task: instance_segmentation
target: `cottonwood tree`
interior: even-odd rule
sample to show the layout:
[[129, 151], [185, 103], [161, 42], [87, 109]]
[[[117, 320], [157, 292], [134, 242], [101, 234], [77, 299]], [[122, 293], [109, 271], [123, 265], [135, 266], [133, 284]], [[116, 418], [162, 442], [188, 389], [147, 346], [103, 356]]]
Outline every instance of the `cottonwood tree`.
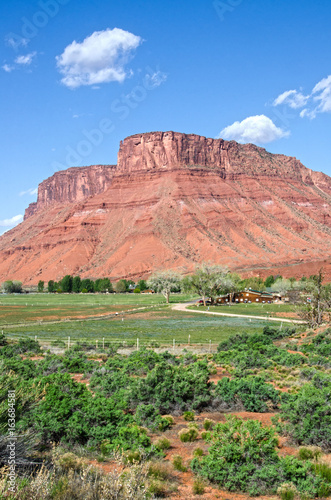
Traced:
[[3, 284], [3, 288], [5, 292], [6, 293], [10, 294], [13, 293], [22, 293], [22, 283], [19, 281], [14, 281], [8, 280]]
[[232, 291], [233, 281], [231, 279], [231, 275], [226, 267], [205, 263], [198, 267], [193, 275], [189, 276], [185, 279], [185, 287], [201, 296], [205, 306], [206, 305], [206, 301], [209, 297], [213, 303], [217, 296], [223, 293], [230, 293], [230, 288]]
[[302, 294], [302, 303], [299, 309], [299, 316], [312, 328], [319, 326], [325, 321], [331, 321], [331, 284], [322, 285], [324, 278], [322, 268], [318, 275], [312, 276], [305, 282], [305, 293]]
[[155, 291], [162, 294], [165, 298], [167, 303], [169, 303], [171, 293], [180, 291], [180, 287], [181, 279], [180, 275], [174, 271], [168, 270], [164, 271], [160, 271], [153, 274], [148, 281], [148, 286]]

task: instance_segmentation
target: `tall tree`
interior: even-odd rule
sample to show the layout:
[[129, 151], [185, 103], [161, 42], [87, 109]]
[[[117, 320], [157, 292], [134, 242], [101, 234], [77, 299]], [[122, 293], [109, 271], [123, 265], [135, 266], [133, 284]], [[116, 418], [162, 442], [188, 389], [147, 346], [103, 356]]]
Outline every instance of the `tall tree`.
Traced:
[[3, 284], [3, 288], [5, 292], [9, 294], [16, 293], [22, 293], [22, 283], [19, 281], [13, 280], [15, 281], [8, 280]]
[[72, 292], [73, 284], [73, 278], [71, 275], [68, 275], [64, 276], [60, 283], [61, 288], [64, 293], [70, 293]]
[[56, 290], [56, 288], [54, 280], [49, 280], [48, 283], [48, 292], [50, 293], [54, 293]]
[[42, 293], [44, 290], [44, 281], [40, 280], [39, 279], [38, 286], [38, 292]]
[[79, 276], [75, 276], [73, 279], [72, 288], [72, 292], [75, 293], [80, 293], [82, 288], [81, 285], [81, 278]]
[[122, 279], [118, 281], [115, 286], [115, 289], [117, 293], [126, 293], [128, 290], [128, 285], [126, 280]]
[[228, 269], [222, 266], [205, 263], [198, 267], [193, 275], [187, 277], [184, 281], [184, 285], [186, 289], [189, 289], [200, 295], [205, 305], [208, 298], [213, 302], [215, 301], [216, 297], [222, 293], [229, 293], [229, 289], [232, 285], [232, 282], [230, 278]]
[[176, 292], [180, 291], [180, 285], [181, 279], [178, 273], [174, 271], [170, 270], [160, 271], [153, 274], [148, 281], [148, 286], [155, 291], [162, 294], [165, 298], [168, 305], [170, 299], [170, 295], [172, 292]]
[[323, 285], [324, 276], [323, 275], [323, 270], [321, 269], [318, 275], [311, 276], [305, 283], [305, 291], [302, 295], [302, 301], [299, 313], [302, 319], [312, 328], [314, 328], [320, 325], [325, 321], [331, 321], [331, 283]]

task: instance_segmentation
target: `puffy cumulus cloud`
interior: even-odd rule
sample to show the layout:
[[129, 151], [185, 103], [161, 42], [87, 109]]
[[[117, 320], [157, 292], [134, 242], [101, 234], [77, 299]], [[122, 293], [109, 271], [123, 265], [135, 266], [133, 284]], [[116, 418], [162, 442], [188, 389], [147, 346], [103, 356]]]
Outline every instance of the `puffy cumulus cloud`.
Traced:
[[314, 102], [320, 102], [316, 110], [318, 112], [331, 112], [331, 74], [329, 76], [323, 79], [314, 86], [312, 93], [314, 97]]
[[288, 104], [291, 108], [296, 109], [301, 108], [305, 106], [310, 96], [306, 96], [302, 94], [302, 93], [295, 90], [290, 90], [284, 92], [277, 97], [273, 102], [273, 106], [277, 106], [283, 104]]
[[222, 130], [217, 138], [221, 138], [231, 140], [235, 140], [241, 143], [247, 143], [249, 142], [261, 144], [268, 143], [284, 137], [288, 137], [291, 133], [283, 130], [275, 125], [271, 119], [264, 115], [255, 115], [247, 118], [240, 122], [238, 121], [227, 127]]
[[64, 51], [61, 55], [56, 57], [58, 69], [63, 76], [62, 83], [68, 87], [73, 89], [83, 85], [94, 85], [102, 83], [115, 81], [122, 82], [128, 76], [125, 70], [125, 66], [132, 55], [132, 52], [143, 42], [142, 38], [131, 33], [115, 27], [113, 30], [108, 29], [103, 31], [98, 31], [89, 36], [81, 43], [75, 41], [66, 47]]
[[31, 64], [34, 57], [36, 56], [36, 52], [33, 52], [26, 55], [21, 55], [17, 57], [16, 56], [15, 62], [16, 64], [25, 65], [29, 65]]
[[0, 234], [4, 233], [7, 230], [14, 227], [23, 221], [23, 215], [17, 215], [9, 219], [0, 220]]

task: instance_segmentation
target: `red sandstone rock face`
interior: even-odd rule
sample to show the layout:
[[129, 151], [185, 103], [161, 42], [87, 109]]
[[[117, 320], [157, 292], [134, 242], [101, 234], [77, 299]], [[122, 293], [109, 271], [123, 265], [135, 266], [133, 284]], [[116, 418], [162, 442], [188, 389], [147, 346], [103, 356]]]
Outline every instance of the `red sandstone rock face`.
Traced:
[[88, 167], [74, 167], [64, 171], [60, 171], [56, 173], [51, 177], [40, 184], [38, 188], [38, 198], [37, 203], [32, 203], [26, 211], [24, 219], [26, 219], [35, 213], [52, 205], [60, 203], [64, 204], [78, 202], [95, 195], [102, 193], [111, 186], [112, 177], [117, 166], [105, 165], [95, 165]]
[[40, 279], [58, 279], [68, 273], [95, 278], [101, 276], [138, 278], [160, 268], [175, 268], [184, 273], [192, 271], [197, 263], [207, 261], [223, 264], [246, 273], [266, 275], [281, 268], [283, 275], [300, 276], [308, 266], [323, 266], [331, 278], [330, 252], [331, 248], [331, 223], [329, 213], [331, 194], [331, 179], [326, 175], [308, 170], [298, 160], [281, 155], [273, 155], [251, 144], [246, 145], [171, 132], [157, 133], [130, 136], [121, 143], [117, 168], [110, 166], [96, 166], [70, 169], [56, 174], [39, 186], [37, 204], [31, 207], [24, 222], [0, 238], [0, 281], [7, 279], [19, 279], [27, 283], [35, 283]]

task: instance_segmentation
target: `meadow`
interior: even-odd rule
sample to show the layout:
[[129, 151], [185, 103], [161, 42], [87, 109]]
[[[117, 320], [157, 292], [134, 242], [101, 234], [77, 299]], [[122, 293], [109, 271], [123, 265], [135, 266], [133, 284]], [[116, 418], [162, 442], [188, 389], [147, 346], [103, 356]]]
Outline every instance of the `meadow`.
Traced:
[[[141, 343], [172, 344], [174, 339], [177, 344], [187, 344], [190, 338], [191, 344], [208, 343], [217, 344], [237, 333], [255, 334], [268, 324], [267, 320], [248, 320], [244, 318], [235, 318], [198, 315], [192, 313], [175, 311], [165, 304], [165, 299], [161, 294], [145, 295], [141, 294], [77, 295], [61, 294], [57, 295], [43, 294], [33, 294], [21, 296], [0, 296], [0, 326], [10, 338], [37, 337], [39, 341], [50, 343], [57, 340], [67, 341], [69, 336], [73, 343], [83, 341], [91, 343], [117, 341], [132, 343], [139, 339]], [[197, 296], [181, 294], [172, 294], [171, 303], [185, 302], [195, 300]], [[254, 309], [257, 315], [259, 310], [257, 304], [250, 304], [249, 314]], [[238, 304], [230, 310], [237, 313], [243, 306]], [[218, 311], [229, 311], [229, 307], [214, 307]], [[289, 312], [291, 306], [281, 306], [283, 311]]]
[[209, 306], [209, 308], [200, 305], [198, 310], [207, 310], [217, 312], [236, 314], [245, 315], [264, 316], [271, 317], [280, 317], [298, 319], [297, 311], [297, 307], [295, 305], [286, 303], [282, 304], [272, 303], [274, 304], [263, 304], [259, 303], [245, 304], [234, 304], [228, 305]]

